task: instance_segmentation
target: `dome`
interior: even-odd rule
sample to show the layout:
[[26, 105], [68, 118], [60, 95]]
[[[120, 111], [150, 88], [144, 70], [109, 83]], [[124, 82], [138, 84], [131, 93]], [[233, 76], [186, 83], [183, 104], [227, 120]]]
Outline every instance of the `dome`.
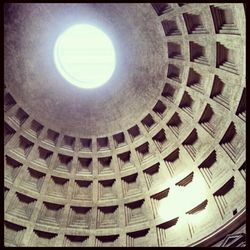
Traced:
[[[9, 3], [4, 5], [4, 205], [4, 241], [6, 246], [159, 246], [211, 246], [245, 224], [246, 172], [245, 154], [246, 120], [246, 25], [244, 4], [228, 3], [181, 4], [177, 3], [92, 3], [58, 4]], [[116, 65], [106, 84], [94, 89], [79, 88], [71, 84], [59, 73], [53, 57], [56, 42], [60, 34], [77, 24], [88, 24], [96, 27], [106, 34], [112, 42], [115, 53]]]

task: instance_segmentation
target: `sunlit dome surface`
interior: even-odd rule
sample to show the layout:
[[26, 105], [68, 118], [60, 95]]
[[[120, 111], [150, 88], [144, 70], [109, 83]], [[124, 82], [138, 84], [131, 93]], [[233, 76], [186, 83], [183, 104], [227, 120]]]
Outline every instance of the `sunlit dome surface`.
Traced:
[[[2, 84], [4, 97], [4, 129], [3, 133], [4, 153], [3, 161], [4, 173], [4, 246], [9, 247], [157, 247], [242, 247], [246, 245], [246, 44], [246, 6], [241, 3], [159, 3], [52, 3], [5, 3], [4, 8], [4, 80]], [[107, 58], [96, 64], [107, 50], [103, 48], [105, 39], [94, 34], [97, 28], [98, 34], [105, 32], [114, 45], [116, 65], [106, 84], [95, 88], [83, 88], [78, 84], [87, 83], [94, 87], [101, 70], [108, 66]], [[87, 48], [80, 47], [87, 42]]]
[[109, 37], [101, 30], [92, 25], [84, 24], [77, 24], [69, 28], [59, 36], [55, 44], [54, 51], [54, 58], [55, 64], [58, 70], [63, 77], [65, 79], [70, 83], [81, 88], [96, 88], [108, 82], [114, 72], [116, 60], [114, 47]]

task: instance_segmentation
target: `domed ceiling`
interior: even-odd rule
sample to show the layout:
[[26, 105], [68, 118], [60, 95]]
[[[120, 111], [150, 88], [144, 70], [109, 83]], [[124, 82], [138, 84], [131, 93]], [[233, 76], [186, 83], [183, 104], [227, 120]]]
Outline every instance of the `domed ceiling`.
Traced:
[[[179, 4], [175, 3], [111, 4], [51, 4], [11, 3], [4, 6], [4, 128], [5, 157], [4, 163], [5, 217], [5, 245], [12, 246], [209, 246], [245, 221], [245, 133], [246, 105], [245, 101], [246, 49], [245, 11], [243, 4]], [[69, 27], [81, 23], [94, 25], [106, 33], [112, 41], [116, 52], [117, 65], [114, 73], [108, 83], [96, 89], [82, 89], [69, 84], [59, 73], [54, 64], [53, 51], [57, 37]]]
[[[22, 4], [7, 8], [5, 27], [6, 38], [5, 83], [12, 91], [17, 100], [22, 102], [23, 107], [39, 121], [44, 123], [53, 124], [56, 128], [69, 134], [90, 135], [100, 135], [118, 131], [125, 127], [134, 125], [136, 121], [145, 111], [150, 109], [159, 95], [166, 78], [167, 60], [167, 54], [164, 48], [164, 38], [161, 24], [155, 17], [155, 12], [150, 4], [75, 4], [66, 5], [56, 4], [42, 4], [38, 6], [31, 4]], [[55, 67], [53, 59], [53, 51], [56, 38], [72, 24], [85, 23], [93, 24], [105, 31], [113, 41], [117, 55], [117, 68], [112, 78], [107, 85], [97, 90], [83, 90], [69, 85], [60, 75]]]

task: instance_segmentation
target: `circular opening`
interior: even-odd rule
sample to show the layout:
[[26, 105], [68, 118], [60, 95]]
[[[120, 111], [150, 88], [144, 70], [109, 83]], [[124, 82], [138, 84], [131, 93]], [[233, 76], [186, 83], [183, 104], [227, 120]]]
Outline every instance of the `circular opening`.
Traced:
[[86, 24], [77, 24], [69, 28], [57, 38], [54, 49], [54, 59], [56, 67], [62, 76], [70, 83], [81, 88], [96, 88], [108, 82], [114, 72], [116, 60], [114, 47], [109, 37], [101, 30], [94, 26]]

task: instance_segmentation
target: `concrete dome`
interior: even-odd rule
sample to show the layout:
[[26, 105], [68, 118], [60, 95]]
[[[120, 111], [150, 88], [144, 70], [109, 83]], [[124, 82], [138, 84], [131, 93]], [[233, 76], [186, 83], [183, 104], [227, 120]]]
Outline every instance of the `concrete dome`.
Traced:
[[[246, 52], [246, 29], [244, 4], [179, 4], [175, 3], [111, 4], [51, 4], [11, 3], [4, 6], [4, 130], [5, 156], [4, 161], [5, 215], [5, 246], [210, 246], [243, 224], [245, 220], [245, 137], [246, 105], [245, 100]], [[53, 61], [53, 48], [58, 35], [73, 24], [88, 23], [100, 28], [112, 39], [117, 55], [117, 68], [107, 84], [97, 89], [81, 89], [69, 84], [58, 72]]]

